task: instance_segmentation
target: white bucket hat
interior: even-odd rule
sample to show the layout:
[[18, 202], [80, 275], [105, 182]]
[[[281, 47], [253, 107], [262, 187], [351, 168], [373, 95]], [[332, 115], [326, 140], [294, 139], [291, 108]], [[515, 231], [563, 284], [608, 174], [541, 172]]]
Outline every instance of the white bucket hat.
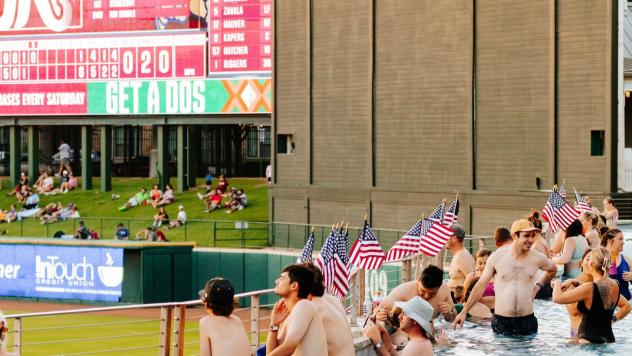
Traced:
[[417, 322], [425, 331], [429, 336], [433, 336], [433, 330], [431, 324], [432, 317], [434, 313], [434, 310], [431, 304], [430, 304], [425, 300], [418, 296], [416, 296], [406, 302], [396, 302], [393, 304], [397, 307], [401, 308], [404, 313], [410, 318]]

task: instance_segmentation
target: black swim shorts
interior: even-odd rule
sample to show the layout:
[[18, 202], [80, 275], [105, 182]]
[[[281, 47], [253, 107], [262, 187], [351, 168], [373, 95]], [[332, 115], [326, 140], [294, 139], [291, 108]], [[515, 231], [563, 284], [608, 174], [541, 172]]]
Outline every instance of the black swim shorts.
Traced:
[[538, 332], [538, 323], [536, 317], [532, 314], [526, 316], [516, 317], [507, 317], [494, 314], [492, 322], [492, 328], [495, 333], [503, 335], [530, 335]]

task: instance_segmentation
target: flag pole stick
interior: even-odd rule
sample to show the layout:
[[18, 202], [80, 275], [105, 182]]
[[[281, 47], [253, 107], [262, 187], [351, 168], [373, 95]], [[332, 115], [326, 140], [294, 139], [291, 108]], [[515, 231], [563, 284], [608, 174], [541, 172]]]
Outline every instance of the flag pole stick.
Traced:
[[[421, 253], [418, 251], [414, 258], [415, 262], [414, 277], [415, 281], [418, 278], [419, 274], [420, 259], [422, 258]], [[424, 220], [425, 218], [425, 214], [422, 214], [421, 216], [421, 220]]]

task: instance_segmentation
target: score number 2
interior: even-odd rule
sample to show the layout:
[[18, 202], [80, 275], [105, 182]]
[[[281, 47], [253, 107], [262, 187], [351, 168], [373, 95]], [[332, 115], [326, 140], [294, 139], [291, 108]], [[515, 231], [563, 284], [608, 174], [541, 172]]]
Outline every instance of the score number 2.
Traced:
[[121, 50], [121, 78], [137, 78], [171, 77], [173, 72], [172, 63], [172, 49], [169, 47], [160, 47], [156, 48], [130, 48]]

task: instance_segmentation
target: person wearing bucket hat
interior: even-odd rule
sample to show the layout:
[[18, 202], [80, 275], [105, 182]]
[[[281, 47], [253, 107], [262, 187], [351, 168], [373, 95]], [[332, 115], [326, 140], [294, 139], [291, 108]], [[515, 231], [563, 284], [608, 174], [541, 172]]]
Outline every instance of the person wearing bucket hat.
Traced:
[[232, 314], [234, 306], [234, 296], [235, 292], [230, 282], [222, 278], [215, 277], [211, 279], [205, 284], [205, 288], [199, 291], [199, 295], [204, 305], [208, 315], [202, 318], [199, 323], [200, 347], [200, 356], [221, 355], [250, 355], [249, 343], [246, 332], [240, 319]]
[[[395, 302], [395, 306], [402, 310], [399, 316], [400, 328], [409, 337], [409, 341], [406, 346], [398, 355], [433, 355], [433, 350], [430, 338], [433, 337], [434, 329], [432, 323], [432, 319], [434, 312], [432, 305], [419, 296], [416, 296], [405, 302]], [[364, 333], [371, 341], [377, 355], [391, 355], [395, 351], [387, 331], [368, 321]]]
[[[505, 335], [528, 335], [537, 333], [538, 324], [533, 312], [533, 300], [538, 291], [554, 277], [557, 270], [555, 263], [540, 253], [531, 249], [537, 233], [540, 229], [536, 228], [528, 219], [518, 219], [512, 224], [511, 231], [513, 242], [506, 248], [499, 249], [490, 256], [481, 277], [474, 287], [466, 304], [454, 321], [454, 329], [462, 326], [469, 311], [480, 299], [487, 284], [494, 278], [495, 294], [495, 305], [492, 323], [492, 328], [495, 333]], [[536, 275], [539, 270], [546, 272], [536, 282]]]

